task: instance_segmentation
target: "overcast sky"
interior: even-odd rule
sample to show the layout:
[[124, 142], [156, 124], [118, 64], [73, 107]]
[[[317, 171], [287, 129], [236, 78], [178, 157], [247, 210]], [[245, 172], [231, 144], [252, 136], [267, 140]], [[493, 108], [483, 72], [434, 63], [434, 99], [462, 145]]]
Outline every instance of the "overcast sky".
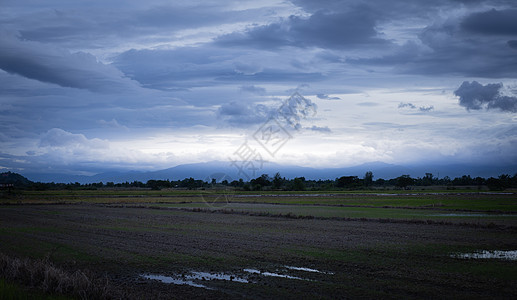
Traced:
[[[91, 174], [111, 169], [140, 170], [164, 169], [180, 164], [215, 160], [228, 161], [244, 157], [244, 144], [254, 156], [279, 163], [315, 167], [341, 167], [376, 161], [399, 164], [428, 163], [516, 164], [517, 157], [517, 5], [515, 1], [452, 0], [296, 1], [138, 1], [0, 0], [0, 169], [21, 172], [59, 172]], [[276, 137], [267, 141], [264, 132], [268, 127]]]

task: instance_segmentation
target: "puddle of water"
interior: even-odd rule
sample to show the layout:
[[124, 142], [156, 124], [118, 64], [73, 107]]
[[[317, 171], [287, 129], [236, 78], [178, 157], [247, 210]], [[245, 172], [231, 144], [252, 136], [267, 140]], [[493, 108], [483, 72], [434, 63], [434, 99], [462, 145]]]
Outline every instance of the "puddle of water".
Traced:
[[[251, 283], [248, 279], [228, 274], [222, 273], [196, 272], [193, 271], [189, 274], [181, 275], [176, 274], [172, 276], [167, 276], [152, 274], [144, 274], [139, 275], [145, 279], [162, 281], [164, 283], [182, 285], [186, 285], [208, 289], [212, 289], [205, 285], [197, 283], [194, 281], [204, 280], [208, 281], [213, 280], [222, 280], [243, 283]], [[262, 272], [256, 269], [243, 269], [244, 272], [265, 276], [301, 280], [312, 281], [309, 279], [289, 275], [270, 272]], [[325, 272], [310, 268], [289, 266], [283, 266], [286, 268], [292, 270], [329, 274], [334, 274], [330, 272]]]
[[515, 193], [507, 192], [483, 192], [480, 194], [495, 195], [512, 195]]
[[277, 277], [290, 279], [305, 280], [309, 281], [309, 279], [306, 279], [294, 276], [287, 275], [269, 272], [262, 272], [258, 270], [254, 269], [244, 269], [244, 271], [250, 273], [263, 275], [264, 276]]
[[242, 195], [235, 195], [236, 198], [240, 198], [259, 197], [323, 197], [336, 196], [333, 194], [248, 194], [244, 195], [240, 194]]
[[141, 276], [147, 279], [160, 281], [164, 283], [174, 284], [181, 285], [187, 285], [209, 289], [210, 288], [202, 284], [195, 283], [193, 280], [222, 280], [238, 282], [243, 283], [250, 283], [247, 279], [226, 274], [222, 273], [195, 272], [191, 272], [191, 274], [182, 276], [177, 275], [174, 277], [160, 275], [146, 274]]
[[335, 274], [331, 272], [325, 272], [318, 270], [304, 267], [300, 267], [288, 266], [286, 264], [285, 268], [293, 270], [302, 271], [318, 273], [329, 274]]
[[209, 289], [211, 289], [206, 286], [201, 284], [194, 283], [193, 281], [189, 280], [180, 279], [167, 276], [157, 275], [147, 274], [149, 275], [140, 275], [143, 277], [147, 279], [160, 281], [164, 283], [182, 285], [188, 285], [190, 286], [204, 288]]
[[513, 260], [517, 260], [517, 250], [504, 251], [498, 250], [491, 251], [485, 250], [481, 251], [480, 251], [472, 253], [464, 253], [454, 254], [450, 256], [454, 258], [471, 259], [492, 259]]
[[431, 214], [427, 216], [449, 217], [517, 217], [517, 213], [516, 215], [506, 214], [495, 214], [477, 213], [446, 213], [442, 214]]
[[203, 272], [192, 272], [193, 275], [189, 275], [185, 276], [186, 278], [191, 279], [201, 279], [210, 280], [222, 280], [233, 281], [243, 283], [249, 283], [248, 279], [238, 277], [231, 275], [220, 273], [222, 274]]

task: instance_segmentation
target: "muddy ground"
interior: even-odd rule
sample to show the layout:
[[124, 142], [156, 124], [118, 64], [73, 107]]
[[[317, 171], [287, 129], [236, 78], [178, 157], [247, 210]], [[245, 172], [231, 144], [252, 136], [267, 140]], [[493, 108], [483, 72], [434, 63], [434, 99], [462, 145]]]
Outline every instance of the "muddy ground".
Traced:
[[[356, 221], [254, 216], [240, 214], [199, 212], [128, 207], [110, 207], [92, 204], [68, 205], [0, 205], [0, 252], [13, 256], [39, 258], [47, 256], [57, 265], [70, 270], [87, 270], [108, 278], [118, 295], [140, 299], [169, 298], [358, 298], [517, 298], [517, 261], [490, 259], [476, 260], [455, 258], [453, 254], [485, 250], [517, 250], [517, 230], [513, 227], [479, 228], [461, 225], [394, 223], [372, 220]], [[155, 274], [185, 279], [193, 272], [223, 273], [246, 279], [249, 283], [220, 280], [193, 280], [207, 288], [163, 283], [146, 279], [142, 275]], [[285, 266], [310, 268], [321, 272], [290, 269]], [[296, 277], [288, 278], [265, 276], [271, 273]], [[261, 274], [246, 271], [246, 269], [260, 270]]]

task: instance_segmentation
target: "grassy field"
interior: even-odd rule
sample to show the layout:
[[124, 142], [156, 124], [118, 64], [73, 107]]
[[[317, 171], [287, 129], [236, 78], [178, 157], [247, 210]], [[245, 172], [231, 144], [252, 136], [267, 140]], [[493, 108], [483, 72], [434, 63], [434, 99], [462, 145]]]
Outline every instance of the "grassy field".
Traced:
[[337, 205], [360, 206], [423, 208], [428, 207], [441, 207], [445, 209], [473, 210], [484, 211], [517, 211], [516, 192], [474, 192], [470, 190], [444, 191], [395, 191], [333, 192], [233, 192], [200, 190], [196, 191], [183, 190], [171, 191], [135, 190], [75, 190], [67, 191], [59, 190], [57, 191], [19, 191], [15, 193], [0, 195], [0, 204], [54, 204], [59, 203], [63, 204], [84, 203], [166, 203], [211, 202], [215, 198], [220, 198], [224, 195], [228, 195], [226, 201], [218, 200], [224, 202], [290, 204]]
[[149, 205], [149, 207], [156, 207], [176, 208], [195, 211], [200, 210], [219, 211], [223, 213], [245, 213], [253, 215], [278, 216], [283, 216], [295, 218], [309, 218], [313, 217], [322, 219], [326, 218], [335, 219], [385, 219], [393, 221], [429, 221], [478, 225], [486, 225], [491, 224], [503, 226], [517, 226], [517, 214], [509, 212], [503, 213], [498, 213], [478, 211], [463, 211], [436, 209], [393, 208], [377, 207], [351, 206], [303, 205], [298, 205], [235, 203], [230, 203], [223, 206], [207, 207], [205, 203], [198, 203], [165, 204]]
[[[154, 298], [332, 298], [517, 298], [517, 261], [509, 259], [462, 259], [459, 254], [490, 250], [517, 251], [517, 195], [512, 193], [439, 192], [359, 193], [251, 193], [233, 194], [227, 198], [205, 191], [53, 191], [49, 192], [27, 192], [2, 197], [0, 208], [0, 252], [10, 257], [38, 259], [45, 258], [70, 273], [80, 270], [108, 278], [115, 297]], [[3, 286], [9, 287], [17, 282], [2, 282]], [[164, 283], [156, 279], [177, 283]]]

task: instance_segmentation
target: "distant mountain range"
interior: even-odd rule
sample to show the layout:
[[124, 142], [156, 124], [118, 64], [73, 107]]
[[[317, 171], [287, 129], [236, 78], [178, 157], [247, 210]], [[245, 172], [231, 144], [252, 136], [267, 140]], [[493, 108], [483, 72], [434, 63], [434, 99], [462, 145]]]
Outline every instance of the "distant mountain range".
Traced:
[[201, 163], [185, 164], [166, 169], [154, 171], [117, 171], [105, 172], [90, 176], [52, 173], [24, 173], [23, 175], [30, 180], [37, 182], [60, 182], [64, 183], [75, 182], [83, 183], [104, 182], [127, 182], [137, 181], [146, 182], [151, 179], [162, 180], [180, 180], [191, 177], [204, 180], [208, 178], [221, 177], [222, 173], [234, 180], [241, 178], [247, 181], [248, 177], [255, 178], [263, 174], [267, 174], [271, 176], [278, 172], [285, 178], [304, 177], [308, 179], [333, 179], [343, 176], [357, 176], [362, 178], [367, 171], [373, 172], [374, 180], [379, 178], [390, 179], [407, 174], [413, 177], [423, 177], [427, 173], [431, 173], [436, 177], [442, 178], [446, 176], [453, 178], [468, 175], [475, 177], [496, 177], [502, 174], [514, 175], [517, 171], [517, 165], [501, 166], [475, 166], [463, 164], [435, 165], [419, 165], [405, 166], [376, 162], [362, 164], [357, 166], [341, 168], [316, 168], [282, 165], [268, 162], [254, 172], [246, 168], [240, 173], [237, 167], [226, 161], [213, 161]]

